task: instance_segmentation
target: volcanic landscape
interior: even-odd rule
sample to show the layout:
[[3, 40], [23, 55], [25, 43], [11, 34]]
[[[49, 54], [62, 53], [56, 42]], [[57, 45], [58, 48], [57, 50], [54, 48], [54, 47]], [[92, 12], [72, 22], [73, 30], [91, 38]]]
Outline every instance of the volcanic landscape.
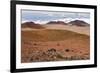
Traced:
[[58, 61], [65, 61], [82, 60], [86, 60], [90, 59], [90, 24], [87, 23], [83, 21], [79, 20], [76, 20], [66, 23], [62, 21], [51, 21], [45, 24], [38, 24], [34, 22], [26, 22], [21, 24], [21, 62], [24, 63], [37, 62], [41, 62]]

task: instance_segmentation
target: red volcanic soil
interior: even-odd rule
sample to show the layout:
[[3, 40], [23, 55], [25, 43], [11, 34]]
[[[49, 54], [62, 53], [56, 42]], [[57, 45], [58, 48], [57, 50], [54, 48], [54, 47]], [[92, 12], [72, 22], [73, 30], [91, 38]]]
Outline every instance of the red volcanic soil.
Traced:
[[86, 35], [80, 34], [78, 33], [65, 30], [58, 30], [50, 29], [52, 30], [44, 29], [46, 30], [36, 29], [38, 30], [27, 31], [23, 31], [22, 29], [21, 34], [22, 38], [21, 41], [21, 62], [23, 63], [36, 62], [53, 61], [62, 61], [79, 60], [86, 60], [90, 58], [90, 37]]

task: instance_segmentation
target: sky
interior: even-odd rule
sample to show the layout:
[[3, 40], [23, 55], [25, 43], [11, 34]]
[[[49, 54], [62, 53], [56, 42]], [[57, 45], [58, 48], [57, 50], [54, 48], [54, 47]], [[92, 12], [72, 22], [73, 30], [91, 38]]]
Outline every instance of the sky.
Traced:
[[32, 21], [36, 23], [46, 23], [50, 21], [61, 21], [68, 22], [74, 20], [82, 20], [87, 22], [88, 23], [89, 23], [90, 15], [90, 13], [82, 12], [68, 12], [54, 11], [41, 11], [27, 10], [22, 10], [21, 13], [21, 19], [23, 24], [23, 22]]

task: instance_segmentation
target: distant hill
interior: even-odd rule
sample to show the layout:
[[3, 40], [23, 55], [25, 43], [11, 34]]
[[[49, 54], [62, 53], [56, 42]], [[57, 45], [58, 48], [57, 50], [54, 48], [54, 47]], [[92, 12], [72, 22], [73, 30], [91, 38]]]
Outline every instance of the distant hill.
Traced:
[[89, 26], [89, 24], [84, 21], [80, 20], [75, 20], [68, 23], [69, 24], [79, 26]]
[[[48, 24], [52, 25], [56, 25], [54, 24], [59, 25], [70, 25], [74, 26], [72, 25], [77, 26], [83, 26], [81, 27], [85, 26], [89, 26], [91, 25], [85, 22], [86, 21], [78, 20], [73, 20], [75, 21], [71, 21], [67, 23], [66, 23], [63, 21], [51, 21], [45, 24], [50, 25]], [[21, 24], [21, 28], [29, 28], [40, 29], [45, 28], [42, 24], [38, 24], [34, 22], [25, 22]]]
[[58, 24], [62, 25], [66, 25], [68, 24], [62, 21], [51, 21], [46, 24], [57, 24], [60, 25]]
[[44, 28], [42, 25], [34, 23], [35, 22], [24, 22], [26, 23], [22, 23], [21, 26], [23, 28], [32, 28], [39, 29]]

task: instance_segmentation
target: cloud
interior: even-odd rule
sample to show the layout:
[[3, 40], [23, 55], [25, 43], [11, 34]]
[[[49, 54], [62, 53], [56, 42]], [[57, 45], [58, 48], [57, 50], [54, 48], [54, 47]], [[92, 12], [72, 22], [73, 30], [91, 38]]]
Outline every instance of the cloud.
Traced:
[[90, 18], [90, 14], [85, 12], [86, 13], [82, 12], [81, 13], [79, 12], [64, 12], [58, 11], [60, 12], [52, 11], [41, 11], [27, 10], [22, 10], [22, 22], [25, 21], [32, 21], [39, 22], [43, 23], [44, 22], [56, 20], [67, 21], [70, 19], [85, 19], [85, 18], [89, 20]]

